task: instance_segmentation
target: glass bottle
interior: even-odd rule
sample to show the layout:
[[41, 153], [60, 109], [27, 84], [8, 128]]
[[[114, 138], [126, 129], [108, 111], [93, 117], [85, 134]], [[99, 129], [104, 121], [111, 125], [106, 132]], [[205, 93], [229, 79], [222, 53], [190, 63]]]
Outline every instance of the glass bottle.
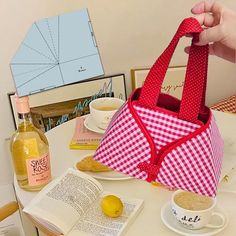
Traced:
[[28, 191], [38, 191], [42, 189], [51, 179], [51, 172], [49, 151], [49, 147], [48, 142], [46, 137], [42, 131], [36, 128], [32, 122], [29, 105], [28, 97], [17, 97], [16, 95], [15, 99], [19, 122], [18, 123], [18, 128], [11, 138], [10, 147], [15, 172], [18, 183], [21, 188]]

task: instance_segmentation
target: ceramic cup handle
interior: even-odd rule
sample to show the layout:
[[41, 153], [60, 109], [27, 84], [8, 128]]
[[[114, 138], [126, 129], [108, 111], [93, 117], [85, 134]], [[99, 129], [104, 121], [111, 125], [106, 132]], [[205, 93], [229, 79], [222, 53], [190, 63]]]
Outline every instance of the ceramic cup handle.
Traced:
[[204, 227], [211, 228], [221, 228], [225, 225], [226, 219], [226, 217], [222, 214], [218, 212], [213, 212], [212, 215], [213, 218], [215, 216], [221, 219], [221, 224], [217, 225], [219, 224], [208, 224]]

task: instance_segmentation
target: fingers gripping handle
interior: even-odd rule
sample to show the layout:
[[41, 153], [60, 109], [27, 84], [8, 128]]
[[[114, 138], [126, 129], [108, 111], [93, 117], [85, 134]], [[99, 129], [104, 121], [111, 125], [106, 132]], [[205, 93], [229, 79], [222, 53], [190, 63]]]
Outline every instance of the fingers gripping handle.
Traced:
[[[203, 30], [197, 20], [191, 17], [184, 20], [180, 25], [177, 31], [172, 40], [168, 46], [158, 59], [156, 61], [150, 70], [145, 81], [140, 94], [139, 101], [141, 104], [151, 108], [154, 108], [156, 105], [161, 91], [161, 87], [172, 56], [179, 41], [179, 39], [187, 34], [192, 33], [199, 33]], [[191, 64], [194, 63], [191, 59]], [[188, 66], [192, 66], [189, 63]], [[198, 58], [194, 58], [195, 60]]]

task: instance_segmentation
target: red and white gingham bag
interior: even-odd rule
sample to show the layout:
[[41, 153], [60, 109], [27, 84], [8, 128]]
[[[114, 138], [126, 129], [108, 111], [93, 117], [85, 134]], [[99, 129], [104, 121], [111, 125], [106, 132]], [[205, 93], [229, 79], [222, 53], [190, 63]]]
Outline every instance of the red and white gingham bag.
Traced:
[[187, 18], [182, 22], [170, 44], [153, 65], [144, 83], [143, 87], [135, 90], [123, 107], [119, 110], [113, 118], [94, 157], [98, 161], [116, 170], [137, 178], [149, 181], [155, 181], [171, 187], [178, 188], [208, 196], [215, 196], [220, 176], [223, 154], [223, 142], [213, 116], [209, 108], [205, 107], [205, 96], [207, 75], [208, 57], [208, 46], [197, 46], [192, 44], [190, 50], [183, 92], [181, 101], [167, 94], [161, 94], [161, 86], [170, 61], [179, 40], [183, 36], [190, 33], [197, 37], [202, 28], [194, 18]]

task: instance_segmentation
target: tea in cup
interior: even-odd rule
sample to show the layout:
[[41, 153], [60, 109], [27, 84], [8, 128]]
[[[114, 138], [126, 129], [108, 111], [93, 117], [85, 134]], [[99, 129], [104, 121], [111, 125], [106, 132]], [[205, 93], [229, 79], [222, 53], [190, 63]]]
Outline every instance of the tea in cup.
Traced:
[[108, 126], [113, 116], [119, 109], [124, 103], [125, 102], [121, 99], [113, 97], [103, 97], [101, 98], [96, 99], [92, 101], [91, 101], [89, 105], [90, 111], [91, 116], [96, 126], [101, 129], [105, 130]]
[[[214, 211], [216, 204], [216, 198], [213, 198], [206, 196], [201, 195], [194, 193], [181, 190], [178, 190], [173, 193], [171, 201], [171, 206], [173, 214], [177, 220], [183, 227], [194, 230], [204, 228], [202, 227], [215, 228], [220, 228], [224, 226], [226, 221], [225, 216], [218, 212]], [[209, 223], [213, 217], [220, 217], [220, 224], [211, 224]]]

